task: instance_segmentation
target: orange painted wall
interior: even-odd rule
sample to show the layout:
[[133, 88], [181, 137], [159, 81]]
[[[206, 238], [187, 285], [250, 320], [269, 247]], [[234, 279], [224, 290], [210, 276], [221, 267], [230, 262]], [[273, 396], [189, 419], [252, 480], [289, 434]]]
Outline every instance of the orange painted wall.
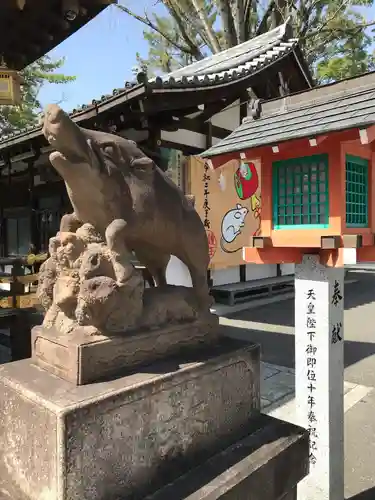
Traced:
[[[342, 174], [340, 166], [341, 162], [340, 147], [337, 143], [328, 142], [328, 143], [323, 142], [321, 146], [310, 147], [307, 139], [304, 143], [300, 142], [276, 153], [272, 153], [272, 147], [264, 148], [261, 155], [262, 197], [262, 221], [261, 232], [262, 236], [272, 236], [273, 245], [280, 247], [320, 247], [320, 239], [322, 235], [335, 235], [341, 234], [342, 224], [342, 214], [341, 210], [345, 187], [345, 179]], [[327, 154], [329, 163], [329, 228], [315, 229], [309, 229], [273, 230], [272, 174], [272, 166], [274, 162], [319, 154]]]
[[[348, 234], [361, 234], [365, 236], [375, 232], [375, 203], [371, 203], [375, 190], [375, 157], [369, 146], [361, 145], [359, 140], [341, 143], [333, 138], [322, 142], [321, 146], [311, 147], [307, 139], [288, 144], [277, 153], [273, 153], [270, 146], [257, 151], [261, 161], [262, 213], [261, 236], [271, 236], [273, 245], [277, 247], [320, 247], [321, 236]], [[320, 154], [327, 154], [329, 163], [329, 227], [319, 229], [273, 230], [272, 176], [272, 166], [273, 162]], [[369, 228], [346, 228], [345, 165], [345, 158], [346, 154], [357, 156], [370, 160], [370, 173], [369, 186], [370, 214]], [[254, 154], [254, 150], [244, 152], [247, 157]], [[368, 244], [365, 239], [364, 244]]]
[[[271, 146], [266, 146], [243, 151], [248, 159], [255, 157], [259, 158], [261, 163], [261, 235], [265, 237], [272, 237], [273, 247], [306, 248], [320, 248], [321, 242], [321, 236], [327, 236], [349, 234], [363, 234], [363, 245], [372, 245], [372, 235], [375, 231], [375, 156], [369, 145], [361, 145], [359, 139], [352, 140], [353, 137], [358, 137], [358, 131], [353, 130], [334, 134], [322, 139], [315, 147], [310, 146], [308, 139], [302, 139], [281, 144], [279, 153], [274, 153]], [[272, 166], [275, 161], [284, 160], [327, 153], [329, 164], [329, 228], [307, 229], [273, 230], [272, 178]], [[370, 160], [369, 185], [369, 228], [346, 228], [345, 168], [345, 158], [346, 154], [364, 158]], [[211, 159], [214, 168], [234, 158], [238, 158], [241, 152], [234, 152]]]

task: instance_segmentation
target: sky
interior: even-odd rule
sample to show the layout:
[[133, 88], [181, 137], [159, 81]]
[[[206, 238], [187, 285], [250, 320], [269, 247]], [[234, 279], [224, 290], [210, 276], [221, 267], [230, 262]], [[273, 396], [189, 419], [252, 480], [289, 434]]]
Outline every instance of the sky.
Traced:
[[[49, 103], [59, 103], [65, 110], [70, 111], [79, 105], [85, 104], [106, 94], [112, 93], [112, 89], [123, 87], [125, 82], [134, 79], [131, 70], [136, 64], [136, 51], [144, 57], [148, 55], [148, 45], [143, 38], [144, 25], [132, 18], [115, 7], [111, 5], [96, 17], [49, 53], [51, 57], [56, 58], [65, 57], [66, 61], [61, 71], [63, 74], [77, 76], [74, 82], [62, 85], [47, 84], [42, 87], [39, 98], [43, 107]], [[146, 8], [148, 12], [163, 13], [162, 6], [156, 4], [157, 0], [126, 0], [126, 6], [141, 16]]]
[[[148, 53], [148, 45], [143, 38], [144, 25], [118, 9], [114, 6], [110, 6], [82, 28], [49, 53], [54, 58], [66, 57], [66, 61], [62, 70], [64, 74], [76, 76], [76, 81], [68, 84], [60, 85], [46, 84], [41, 90], [39, 96], [43, 108], [47, 103], [59, 103], [65, 110], [70, 111], [80, 105], [89, 103], [94, 99], [98, 99], [103, 95], [112, 93], [112, 89], [123, 87], [125, 82], [133, 79], [132, 69], [136, 64], [136, 52], [140, 53], [142, 57], [146, 58]], [[163, 7], [158, 0], [120, 0], [130, 9], [138, 14], [142, 15], [146, 9], [148, 13], [154, 12], [159, 14], [163, 14]], [[375, 19], [375, 6], [365, 10], [367, 19]]]

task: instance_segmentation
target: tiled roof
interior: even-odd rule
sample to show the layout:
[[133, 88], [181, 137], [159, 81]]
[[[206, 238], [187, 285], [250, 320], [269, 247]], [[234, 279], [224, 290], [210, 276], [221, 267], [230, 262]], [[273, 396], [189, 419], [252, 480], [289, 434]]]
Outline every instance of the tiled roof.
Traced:
[[[102, 105], [107, 104], [126, 94], [131, 90], [143, 86], [133, 82], [126, 81], [123, 88], [119, 88], [113, 89], [112, 94], [106, 94], [97, 99], [92, 100], [90, 104], [84, 104], [72, 110], [69, 114], [74, 120], [78, 122], [89, 117], [88, 115], [92, 112], [96, 112], [95, 110]], [[30, 139], [41, 134], [42, 127], [32, 125], [7, 135], [2, 135], [0, 141], [0, 149], [6, 147], [11, 140], [12, 142], [15, 138], [20, 139], [24, 137]]]
[[284, 57], [298, 45], [298, 39], [290, 37], [290, 31], [289, 20], [282, 25], [268, 32], [236, 46], [177, 70], [163, 76], [159, 76], [148, 81], [149, 86], [157, 88], [200, 86], [209, 86], [246, 77], [266, 66]]
[[327, 133], [342, 130], [365, 127], [375, 123], [375, 73], [369, 73], [360, 77], [350, 79], [263, 103], [260, 117], [255, 119], [250, 117], [244, 119], [243, 123], [226, 138], [205, 152], [200, 156], [207, 157], [269, 145], [276, 145], [284, 141], [306, 137], [313, 137]]
[[[189, 87], [197, 88], [206, 87], [213, 87], [248, 77], [270, 66], [292, 52], [298, 46], [298, 40], [290, 37], [290, 27], [288, 22], [268, 32], [253, 39], [168, 74], [148, 80], [146, 75], [141, 72], [138, 76], [138, 83], [132, 82], [125, 82], [124, 88], [114, 89], [111, 94], [105, 95], [89, 104], [73, 110], [70, 114], [77, 122], [89, 118], [91, 113], [99, 113], [125, 100], [139, 88], [139, 94], [143, 93], [142, 89], [183, 89]], [[0, 140], [0, 150], [16, 142], [20, 142], [41, 135], [41, 127], [32, 126], [8, 135], [2, 136]]]

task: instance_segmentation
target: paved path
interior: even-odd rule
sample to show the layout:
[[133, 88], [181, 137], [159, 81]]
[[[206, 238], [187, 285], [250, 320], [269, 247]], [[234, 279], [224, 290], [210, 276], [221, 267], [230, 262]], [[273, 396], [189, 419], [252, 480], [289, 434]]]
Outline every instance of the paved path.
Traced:
[[[295, 390], [294, 369], [263, 362], [261, 366], [261, 404], [263, 413], [297, 424], [295, 408]], [[344, 411], [346, 412], [359, 402], [374, 390], [374, 388], [352, 383], [344, 381]]]
[[[346, 285], [345, 294], [345, 384], [344, 388], [345, 430], [345, 491], [346, 499], [355, 500], [375, 500], [375, 314], [375, 272], [350, 272], [356, 282]], [[276, 417], [295, 422], [294, 388], [294, 299], [288, 299], [267, 304], [232, 314], [225, 312], [220, 318], [221, 327], [224, 334], [237, 338], [260, 343], [262, 348], [262, 377], [261, 394], [263, 411]]]

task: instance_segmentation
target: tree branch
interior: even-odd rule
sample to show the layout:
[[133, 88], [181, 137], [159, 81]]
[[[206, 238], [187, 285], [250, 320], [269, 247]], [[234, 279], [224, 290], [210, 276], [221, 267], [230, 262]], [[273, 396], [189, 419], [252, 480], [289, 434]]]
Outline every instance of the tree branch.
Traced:
[[198, 60], [205, 58], [201, 51], [198, 45], [192, 40], [188, 34], [183, 21], [179, 13], [173, 4], [173, 0], [165, 0], [163, 3], [172, 17], [175, 21], [185, 42], [188, 46], [190, 50], [184, 52], [190, 54], [194, 56]]
[[331, 33], [333, 31], [336, 33], [341, 33], [342, 35], [346, 35], [351, 34], [349, 35], [354, 36], [358, 34], [363, 30], [367, 28], [375, 25], [375, 20], [370, 22], [356, 25], [355, 27], [347, 27], [343, 28], [337, 27], [331, 30], [320, 29], [310, 33], [306, 36], [305, 35], [305, 39], [311, 38], [320, 34], [327, 32], [327, 31]]
[[[342, 9], [346, 7], [349, 1], [350, 0], [343, 0], [342, 4], [338, 7], [330, 17], [326, 18], [326, 19], [315, 32], [310, 32], [309, 37], [315, 36], [321, 33], [324, 28], [333, 20]], [[317, 1], [313, 2], [309, 9], [309, 13], [311, 13], [313, 8], [319, 3], [319, 0], [315, 0]]]
[[165, 33], [160, 30], [147, 16], [144, 17], [136, 14], [126, 7], [120, 4], [114, 4], [118, 9], [129, 15], [139, 21], [146, 26], [159, 34], [169, 42], [173, 46], [180, 51], [194, 55], [190, 48], [182, 45], [178, 43], [172, 39]]

